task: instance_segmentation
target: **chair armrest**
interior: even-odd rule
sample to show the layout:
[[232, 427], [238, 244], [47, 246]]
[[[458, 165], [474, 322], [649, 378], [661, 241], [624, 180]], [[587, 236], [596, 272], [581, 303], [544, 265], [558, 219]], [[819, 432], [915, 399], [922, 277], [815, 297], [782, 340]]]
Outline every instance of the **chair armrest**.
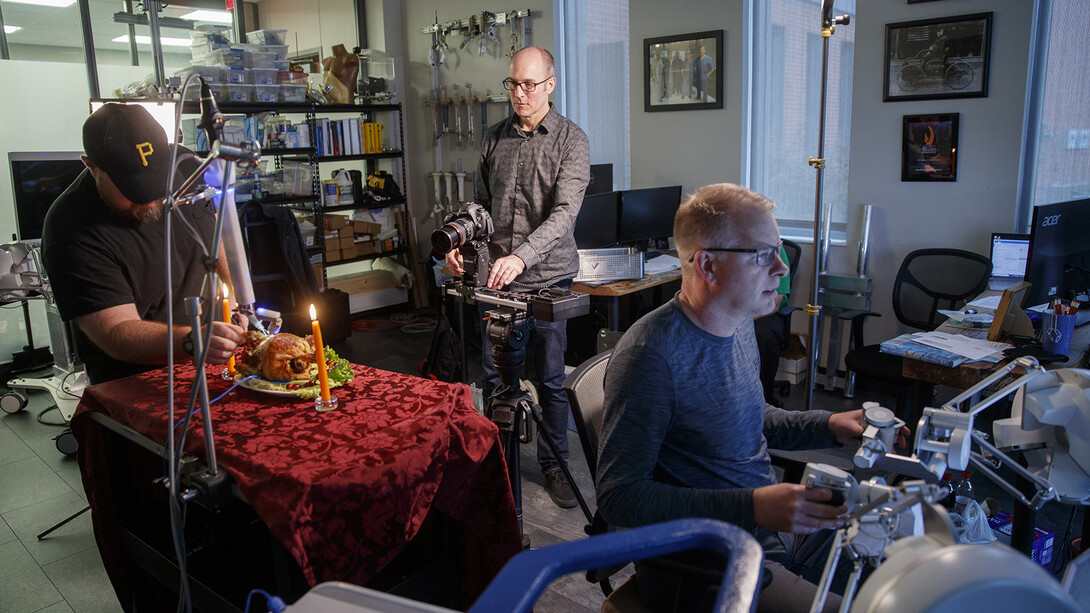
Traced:
[[849, 341], [849, 349], [861, 348], [865, 346], [863, 326], [868, 316], [881, 317], [880, 313], [872, 311], [853, 310], [839, 313], [837, 317], [842, 320], [846, 320], [851, 322]]

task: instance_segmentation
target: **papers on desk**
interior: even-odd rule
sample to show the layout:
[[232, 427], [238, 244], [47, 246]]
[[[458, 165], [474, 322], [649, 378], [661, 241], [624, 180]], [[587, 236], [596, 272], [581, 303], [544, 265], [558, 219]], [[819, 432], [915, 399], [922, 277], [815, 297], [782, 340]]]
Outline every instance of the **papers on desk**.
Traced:
[[670, 270], [678, 269], [681, 267], [680, 260], [674, 256], [664, 254], [660, 254], [654, 258], [645, 261], [644, 266], [644, 272], [649, 275], [664, 272]]
[[938, 332], [925, 332], [913, 334], [905, 334], [881, 343], [880, 350], [884, 353], [902, 356], [951, 367], [955, 367], [970, 361], [999, 362], [1002, 358], [1002, 352], [1012, 345], [973, 338], [961, 335]]
[[998, 309], [1002, 295], [992, 295], [985, 297], [980, 297], [965, 305], [966, 307], [979, 308]]

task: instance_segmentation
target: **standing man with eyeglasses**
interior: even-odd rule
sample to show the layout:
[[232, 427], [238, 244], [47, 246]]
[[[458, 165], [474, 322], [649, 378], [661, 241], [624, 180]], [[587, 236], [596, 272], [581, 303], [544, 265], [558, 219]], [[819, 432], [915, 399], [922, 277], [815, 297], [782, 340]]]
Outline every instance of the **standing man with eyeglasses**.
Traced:
[[[596, 485], [600, 513], [610, 526], [633, 527], [681, 518], [704, 517], [728, 521], [754, 533], [765, 550], [765, 569], [774, 579], [760, 594], [759, 611], [807, 611], [817, 588], [793, 571], [794, 536], [839, 527], [846, 506], [830, 506], [831, 491], [777, 482], [766, 448], [791, 449], [828, 447], [857, 440], [863, 431], [861, 410], [845, 413], [787, 411], [765, 404], [759, 377], [759, 357], [752, 320], [776, 309], [779, 283], [789, 269], [778, 256], [781, 242], [770, 199], [735, 184], [716, 184], [701, 188], [680, 205], [674, 224], [674, 236], [682, 266], [682, 289], [671, 301], [640, 319], [625, 334], [610, 356], [605, 382], [605, 402]], [[637, 563], [637, 583], [644, 606], [654, 611], [705, 611], [714, 601], [721, 575], [699, 578]], [[704, 569], [714, 568], [717, 562], [693, 551], [676, 558]], [[832, 597], [825, 610], [836, 610], [840, 600]]]
[[[476, 202], [490, 209], [495, 229], [488, 246], [493, 264], [486, 283], [489, 288], [534, 291], [550, 287], [570, 287], [579, 267], [573, 229], [589, 179], [589, 141], [583, 130], [554, 110], [548, 98], [557, 85], [553, 57], [546, 49], [526, 46], [512, 57], [508, 77], [504, 82], [514, 114], [487, 129], [476, 183]], [[542, 385], [539, 396], [546, 430], [538, 435], [537, 453], [546, 488], [555, 505], [570, 509], [577, 504], [573, 489], [563, 476], [559, 462], [568, 460], [567, 421], [570, 410], [562, 384], [565, 377], [566, 322], [537, 322], [529, 343], [536, 369], [534, 374]], [[491, 342], [482, 331], [483, 392], [489, 397], [500, 381], [491, 357]], [[456, 249], [445, 256], [448, 267], [460, 275], [463, 271], [461, 254]], [[551, 452], [544, 436], [549, 436], [560, 452], [560, 459]]]

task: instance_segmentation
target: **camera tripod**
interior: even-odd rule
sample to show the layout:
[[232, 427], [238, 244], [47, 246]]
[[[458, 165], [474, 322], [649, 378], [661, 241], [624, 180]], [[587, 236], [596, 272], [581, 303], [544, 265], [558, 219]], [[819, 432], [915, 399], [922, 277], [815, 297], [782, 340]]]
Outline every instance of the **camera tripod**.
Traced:
[[[493, 345], [492, 357], [501, 382], [486, 402], [485, 415], [499, 427], [499, 439], [505, 458], [520, 531], [523, 535], [523, 545], [528, 548], [529, 542], [523, 531], [519, 444], [533, 442], [533, 429], [528, 417], [536, 423], [539, 431], [544, 429], [541, 410], [519, 386], [519, 374], [526, 362], [526, 347], [535, 324], [534, 318], [526, 312], [517, 312], [504, 309], [487, 311], [486, 332]], [[579, 505], [589, 522], [593, 518], [586, 503], [555, 443], [546, 432], [542, 434], [572, 488]]]

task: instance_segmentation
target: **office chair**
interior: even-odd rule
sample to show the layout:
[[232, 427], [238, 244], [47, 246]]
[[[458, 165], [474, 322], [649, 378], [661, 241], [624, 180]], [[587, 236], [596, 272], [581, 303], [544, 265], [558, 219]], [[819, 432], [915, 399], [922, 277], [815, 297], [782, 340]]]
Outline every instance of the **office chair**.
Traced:
[[[790, 383], [785, 380], [776, 380], [775, 376], [778, 370], [780, 353], [790, 345], [792, 313], [800, 308], [785, 303], [774, 312], [755, 321], [755, 329], [761, 360], [760, 378], [766, 402], [779, 405], [774, 400], [774, 391], [785, 397], [790, 394]], [[783, 245], [789, 269], [789, 291], [785, 296], [789, 298], [795, 282], [797, 269], [801, 255], [801, 246], [793, 241], [784, 238]]]
[[[990, 259], [975, 253], [958, 249], [933, 248], [913, 251], [905, 257], [895, 278], [893, 293], [893, 308], [898, 321], [908, 326], [925, 331], [935, 330], [946, 318], [937, 309], [956, 310], [986, 289], [992, 266]], [[930, 398], [919, 397], [927, 395], [915, 382], [902, 376], [902, 357], [881, 353], [879, 344], [866, 345], [864, 338], [864, 324], [868, 316], [881, 316], [872, 311], [847, 311], [839, 315], [841, 319], [850, 321], [849, 350], [845, 356], [845, 365], [849, 372], [849, 382], [857, 375], [874, 390], [896, 396], [899, 415], [914, 426], [910, 420]]]

